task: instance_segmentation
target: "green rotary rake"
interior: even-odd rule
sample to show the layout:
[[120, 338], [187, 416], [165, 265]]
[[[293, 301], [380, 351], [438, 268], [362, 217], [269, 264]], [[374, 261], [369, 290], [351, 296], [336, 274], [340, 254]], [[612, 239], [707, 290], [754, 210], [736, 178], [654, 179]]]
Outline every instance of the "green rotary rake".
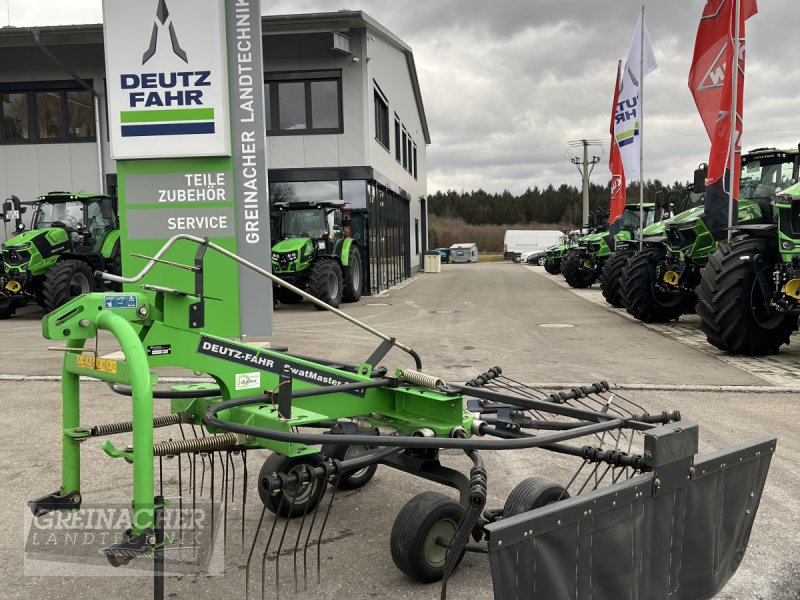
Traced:
[[[146, 557], [154, 558], [154, 595], [163, 596], [164, 564], [185, 559], [183, 538], [164, 536], [163, 514], [177, 508], [180, 515], [191, 514], [199, 497], [211, 497], [211, 521], [221, 523], [226, 548], [237, 488], [241, 498], [238, 542], [245, 574], [244, 597], [279, 595], [282, 575], [291, 570], [295, 591], [307, 589], [309, 564], [316, 557], [317, 582], [320, 578], [320, 545], [327, 524], [359, 497], [341, 497], [334, 508], [337, 491], [367, 486], [379, 464], [454, 490], [456, 498], [431, 490], [413, 497], [400, 511], [391, 530], [390, 552], [395, 565], [413, 581], [440, 582], [442, 598], [465, 551], [488, 554], [495, 598], [549, 599], [615, 598], [696, 600], [713, 596], [736, 571], [746, 547], [777, 440], [767, 436], [711, 454], [698, 455], [699, 428], [674, 411], [651, 413], [601, 382], [558, 392], [537, 390], [493, 367], [463, 385], [426, 373], [415, 350], [335, 309], [205, 239], [182, 235], [171, 239], [134, 278], [103, 275], [132, 289], [157, 263], [193, 272], [195, 289], [183, 290], [145, 283], [134, 293], [91, 293], [76, 298], [43, 319], [44, 337], [65, 342], [62, 384], [62, 478], [59, 490], [28, 503], [38, 520], [55, 511], [80, 511], [83, 498], [80, 473], [81, 441], [131, 432], [133, 444], [119, 448], [106, 439], [104, 453], [132, 464], [132, 519], [121, 540], [102, 549], [111, 565], [121, 566]], [[206, 332], [204, 282], [206, 251], [217, 252], [381, 338], [376, 350], [359, 365], [336, 363], [226, 339]], [[515, 486], [502, 507], [487, 507], [487, 490], [492, 480], [482, 457], [483, 452], [530, 451], [532, 462], [547, 465], [548, 478], [528, 477]], [[80, 422], [80, 377], [104, 380], [117, 392], [131, 397], [131, 421], [88, 426]], [[210, 376], [214, 382], [156, 389], [159, 367], [181, 367]], [[256, 480], [261, 505], [257, 522], [246, 519], [249, 473], [248, 458], [268, 451]], [[94, 343], [103, 331], [117, 340], [125, 360], [98, 357]], [[196, 244], [194, 266], [178, 264], [164, 258], [175, 244]], [[408, 354], [414, 367], [391, 371], [380, 364], [394, 347]], [[472, 465], [464, 471], [442, 463], [442, 450], [464, 452]], [[171, 414], [154, 417], [153, 404], [157, 398], [169, 399]], [[167, 441], [155, 442], [155, 430], [170, 426], [178, 429]], [[169, 500], [167, 492], [177, 479], [177, 495]]]

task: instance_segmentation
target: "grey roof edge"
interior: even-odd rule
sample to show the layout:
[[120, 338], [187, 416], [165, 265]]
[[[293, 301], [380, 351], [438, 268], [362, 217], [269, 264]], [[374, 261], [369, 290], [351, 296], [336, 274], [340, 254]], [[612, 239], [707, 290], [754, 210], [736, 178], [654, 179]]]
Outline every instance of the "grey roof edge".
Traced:
[[[267, 29], [284, 24], [321, 24], [325, 23], [346, 25], [352, 27], [364, 26], [375, 31], [404, 53], [408, 67], [415, 99], [426, 144], [430, 144], [431, 140], [412, 49], [396, 35], [364, 11], [339, 10], [334, 12], [289, 14], [285, 15], [262, 15], [262, 32], [266, 33]], [[46, 45], [73, 43], [85, 43], [86, 40], [67, 41], [70, 34], [90, 34], [102, 36], [98, 42], [102, 43], [103, 24], [76, 24], [35, 27], [20, 27], [8, 26], [0, 27], [0, 47], [23, 45], [33, 45], [32, 30], [38, 30], [42, 35], [42, 42]]]

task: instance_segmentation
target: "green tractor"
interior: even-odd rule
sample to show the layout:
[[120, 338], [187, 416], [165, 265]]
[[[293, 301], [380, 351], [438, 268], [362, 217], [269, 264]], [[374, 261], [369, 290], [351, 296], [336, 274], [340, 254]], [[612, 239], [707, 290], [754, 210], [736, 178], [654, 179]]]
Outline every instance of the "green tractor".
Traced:
[[734, 237], [729, 241], [720, 242], [715, 252], [709, 257], [697, 290], [697, 311], [701, 319], [700, 327], [710, 343], [721, 350], [748, 355], [764, 355], [777, 353], [783, 344], [788, 344], [792, 333], [797, 330], [800, 307], [800, 185], [798, 181], [798, 151], [773, 151], [743, 165], [740, 189], [741, 198], [751, 197], [761, 211], [762, 219], [734, 225]]
[[[636, 253], [639, 243], [636, 237], [617, 239], [616, 249], [604, 263], [600, 276], [600, 281], [602, 293], [607, 302], [616, 308], [624, 308], [624, 302], [621, 289], [623, 275], [629, 261]], [[671, 221], [670, 217], [663, 219], [659, 208], [666, 196], [663, 190], [656, 191], [657, 199], [656, 204], [657, 208], [654, 218], [654, 222], [643, 229], [643, 239], [644, 243], [653, 236], [663, 235], [666, 225]]]
[[561, 273], [561, 262], [565, 254], [572, 249], [577, 248], [579, 239], [588, 233], [586, 230], [581, 229], [579, 230], [572, 230], [562, 236], [561, 243], [547, 248], [546, 255], [546, 260], [544, 266], [546, 272], [555, 275]]
[[[702, 271], [706, 266], [710, 255], [716, 251], [719, 240], [728, 237], [725, 227], [713, 227], [706, 215], [704, 200], [706, 168], [702, 166], [695, 173], [695, 180], [687, 209], [673, 218], [662, 237], [652, 239], [650, 244], [630, 261], [623, 278], [623, 300], [629, 314], [644, 322], [666, 322], [677, 319], [694, 308], [697, 302], [696, 290], [700, 284]], [[740, 196], [737, 206], [737, 224], [759, 224], [772, 223], [772, 207], [776, 189], [797, 180], [798, 151], [780, 151], [773, 149], [757, 149], [742, 157]]]
[[[357, 242], [349, 236], [349, 223], [345, 209], [345, 203], [341, 201], [307, 202], [276, 202], [272, 206], [273, 233], [272, 264], [273, 274], [303, 290], [333, 307], [338, 307], [341, 302], [357, 302], [361, 297], [363, 277], [361, 252]], [[275, 299], [284, 304], [298, 304], [301, 300], [300, 296], [280, 286], [274, 286]]]
[[[567, 252], [561, 262], [561, 270], [568, 284], [575, 288], [584, 288], [589, 287], [595, 283], [600, 275], [606, 262], [613, 252], [612, 246], [624, 241], [634, 239], [639, 223], [640, 208], [638, 204], [627, 204], [621, 216], [621, 230], [612, 239], [609, 231], [598, 231], [580, 238], [578, 247]], [[645, 211], [644, 218], [644, 224], [646, 228], [654, 222], [654, 203], [644, 203], [641, 208]]]
[[[21, 202], [14, 196], [3, 204], [3, 219], [5, 223], [15, 221], [15, 234], [2, 244], [2, 271], [0, 275], [0, 318], [7, 318], [31, 299], [50, 312], [79, 295], [95, 291], [97, 287], [94, 272], [100, 270], [121, 275], [120, 233], [115, 198], [100, 194], [75, 194], [63, 192], [52, 192], [32, 202]], [[26, 232], [21, 216], [29, 206], [34, 208], [30, 229]]]

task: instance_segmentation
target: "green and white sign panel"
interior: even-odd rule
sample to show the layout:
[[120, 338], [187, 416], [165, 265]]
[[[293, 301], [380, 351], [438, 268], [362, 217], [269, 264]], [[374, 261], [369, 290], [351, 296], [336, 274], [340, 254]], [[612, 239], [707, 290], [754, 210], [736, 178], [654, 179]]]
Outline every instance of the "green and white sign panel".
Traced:
[[[271, 269], [271, 246], [269, 220], [263, 86], [263, 68], [259, 0], [103, 0], [111, 155], [117, 160], [117, 168], [124, 274], [129, 276], [141, 270], [145, 260], [129, 256], [133, 253], [151, 256], [170, 238], [181, 233], [207, 238], [265, 269]], [[269, 281], [209, 250], [204, 257], [205, 331], [225, 337], [272, 335], [272, 287]], [[146, 282], [190, 292], [194, 291], [194, 273], [159, 264], [146, 278]], [[165, 259], [192, 266], [197, 246], [179, 243]]]

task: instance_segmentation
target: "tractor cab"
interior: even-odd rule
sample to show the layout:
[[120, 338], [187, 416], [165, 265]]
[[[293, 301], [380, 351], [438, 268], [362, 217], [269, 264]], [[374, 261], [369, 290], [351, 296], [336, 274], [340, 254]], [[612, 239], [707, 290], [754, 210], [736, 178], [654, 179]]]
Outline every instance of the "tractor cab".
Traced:
[[116, 200], [110, 196], [89, 194], [71, 194], [60, 192], [55, 192], [41, 197], [35, 202], [29, 203], [35, 207], [30, 229], [38, 231], [54, 228], [64, 229], [76, 253], [99, 252], [108, 234], [118, 229], [116, 210]]
[[325, 249], [325, 243], [320, 247], [319, 242], [326, 242], [343, 238], [342, 219], [342, 214], [345, 203], [341, 201], [328, 201], [326, 202], [283, 202], [273, 204], [273, 220], [274, 224], [273, 239], [279, 241], [290, 239], [306, 238], [316, 241], [319, 249]]
[[[274, 274], [332, 306], [337, 307], [340, 301], [353, 302], [360, 298], [362, 285], [362, 259], [358, 245], [351, 237], [349, 205], [341, 200], [320, 202], [277, 202], [272, 204], [272, 269]], [[283, 304], [294, 304], [300, 301], [299, 295], [278, 285], [275, 289], [276, 298]]]

